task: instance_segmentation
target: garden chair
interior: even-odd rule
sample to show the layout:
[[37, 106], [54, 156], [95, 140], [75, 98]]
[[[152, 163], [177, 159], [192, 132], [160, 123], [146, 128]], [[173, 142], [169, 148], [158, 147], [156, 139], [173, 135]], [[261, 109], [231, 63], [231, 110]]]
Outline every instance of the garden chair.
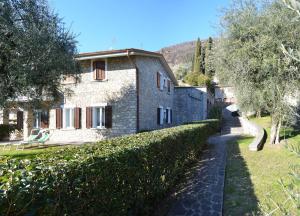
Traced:
[[35, 141], [40, 147], [40, 144], [44, 145], [46, 141], [48, 141], [50, 138], [50, 131], [48, 130], [44, 130], [40, 133], [42, 133], [42, 136], [38, 139]]
[[31, 145], [38, 139], [42, 136], [41, 131], [40, 129], [32, 129], [30, 135], [26, 141], [24, 141], [14, 144], [16, 146], [16, 150], [19, 150], [21, 146], [22, 148], [23, 151], [26, 145]]

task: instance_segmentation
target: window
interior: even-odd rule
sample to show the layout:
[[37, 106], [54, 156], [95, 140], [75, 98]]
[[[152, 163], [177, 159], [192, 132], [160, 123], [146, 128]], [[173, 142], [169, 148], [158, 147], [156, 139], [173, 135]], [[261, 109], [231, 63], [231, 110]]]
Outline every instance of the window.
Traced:
[[33, 123], [33, 127], [36, 128], [48, 128], [49, 126], [49, 112], [46, 110], [35, 110], [33, 116], [34, 114]]
[[104, 80], [106, 79], [105, 66], [105, 61], [94, 61], [93, 64], [93, 74], [94, 80]]
[[157, 108], [157, 124], [159, 125], [163, 125], [164, 115], [163, 107], [159, 106], [161, 107]]
[[157, 88], [160, 88], [158, 89], [163, 90], [166, 84], [165, 85], [166, 80], [161, 73], [162, 72], [157, 72]]
[[164, 78], [164, 87], [167, 87], [167, 80], [168, 79]]
[[160, 90], [161, 86], [160, 88], [161, 82], [161, 75], [158, 71], [157, 74], [157, 88], [159, 88]]
[[41, 126], [41, 111], [34, 111], [34, 115], [33, 126], [35, 128], [40, 128]]
[[97, 106], [93, 107], [87, 107], [86, 110], [86, 128], [102, 129], [107, 128], [112, 128], [112, 106]]
[[64, 119], [64, 128], [74, 128], [74, 108], [65, 108], [64, 111], [64, 115], [63, 113]]
[[162, 78], [160, 80], [160, 90], [163, 90], [165, 86], [165, 79], [161, 74]]
[[167, 83], [168, 93], [172, 92], [171, 91], [171, 81], [168, 79]]
[[105, 108], [103, 107], [93, 107], [93, 128], [104, 128], [105, 126]]
[[172, 122], [172, 109], [168, 108], [166, 110], [166, 122], [167, 124], [171, 124]]

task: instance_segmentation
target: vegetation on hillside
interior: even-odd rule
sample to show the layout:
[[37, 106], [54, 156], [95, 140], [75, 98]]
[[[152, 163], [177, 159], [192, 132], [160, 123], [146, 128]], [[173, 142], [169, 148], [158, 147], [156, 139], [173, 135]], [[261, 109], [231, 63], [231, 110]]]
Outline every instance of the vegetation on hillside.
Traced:
[[181, 79], [183, 77], [183, 81], [188, 84], [194, 86], [207, 86], [210, 90], [212, 86], [212, 79], [214, 75], [213, 56], [213, 41], [211, 37], [207, 40], [205, 47], [199, 38], [198, 39], [196, 44], [195, 51], [193, 58], [192, 67], [190, 71], [189, 72], [187, 68], [183, 69], [184, 68], [178, 68], [180, 69], [177, 73]]

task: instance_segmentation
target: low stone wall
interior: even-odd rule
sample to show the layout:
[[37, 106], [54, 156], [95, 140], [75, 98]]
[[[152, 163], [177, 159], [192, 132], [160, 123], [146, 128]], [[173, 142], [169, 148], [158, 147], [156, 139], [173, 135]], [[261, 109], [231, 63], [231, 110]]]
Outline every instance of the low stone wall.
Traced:
[[266, 137], [266, 133], [264, 129], [260, 126], [254, 123], [249, 121], [246, 117], [241, 117], [239, 118], [244, 131], [243, 130], [244, 134], [248, 134], [253, 136], [255, 137], [251, 144], [249, 146], [249, 150], [252, 151], [256, 151], [261, 150], [265, 141]]

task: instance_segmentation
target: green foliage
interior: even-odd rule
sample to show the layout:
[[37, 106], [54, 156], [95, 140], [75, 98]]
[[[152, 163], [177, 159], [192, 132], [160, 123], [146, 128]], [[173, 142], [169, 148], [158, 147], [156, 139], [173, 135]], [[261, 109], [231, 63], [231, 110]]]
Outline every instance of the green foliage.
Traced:
[[188, 64], [180, 64], [178, 68], [175, 72], [175, 75], [178, 80], [182, 80], [187, 74], [189, 70], [190, 72], [190, 67], [192, 67]]
[[205, 74], [205, 67], [206, 61], [205, 63], [206, 55], [206, 49], [204, 45], [201, 47], [201, 53], [200, 66], [200, 70], [202, 74]]
[[212, 86], [212, 80], [208, 77], [205, 75], [201, 73], [197, 73], [193, 72], [194, 73], [188, 73], [184, 78], [184, 82], [190, 84], [188, 85], [197, 86], [207, 86], [209, 88], [213, 87]]
[[208, 118], [211, 119], [217, 119], [221, 120], [222, 118], [222, 111], [223, 107], [220, 105], [214, 105], [209, 111]]
[[10, 133], [16, 129], [18, 127], [15, 125], [7, 125], [1, 124], [0, 127], [0, 140], [2, 140], [8, 137], [9, 137]]
[[300, 88], [299, 62], [287, 57], [282, 51], [281, 44], [285, 44], [291, 49], [297, 49], [300, 45], [300, 26], [298, 22], [292, 21], [295, 17], [295, 13], [285, 7], [281, 1], [262, 1], [238, 0], [224, 13], [221, 22], [223, 33], [216, 49], [217, 53], [215, 58], [217, 61], [217, 75], [220, 80], [224, 80], [235, 87], [235, 91], [239, 105], [243, 111], [252, 111], [265, 110], [271, 114], [273, 124], [270, 142], [273, 144], [279, 143], [279, 133], [282, 123], [287, 121], [291, 116], [295, 116], [295, 106], [286, 99], [296, 97], [296, 93]]
[[4, 106], [7, 100], [12, 101], [19, 96], [27, 96], [33, 100], [41, 101], [46, 97], [51, 97], [58, 98], [60, 94], [60, 85], [62, 75], [70, 74], [76, 76], [79, 70], [79, 66], [74, 57], [77, 53], [75, 36], [69, 30], [65, 28], [62, 19], [50, 10], [46, 0], [2, 0], [0, 3], [0, 90], [0, 106]]
[[201, 54], [202, 48], [201, 44], [201, 40], [198, 38], [196, 45], [195, 52], [193, 60], [194, 61], [193, 64], [193, 72], [196, 73], [201, 73], [202, 61]]
[[205, 58], [205, 75], [211, 78], [213, 77], [215, 73], [214, 64], [213, 44], [213, 40], [210, 36], [207, 42]]
[[59, 151], [38, 156], [29, 160], [24, 160], [1, 158], [0, 167], [0, 215], [23, 215], [27, 214], [34, 215], [150, 215], [154, 204], [160, 201], [169, 190], [173, 188], [187, 163], [196, 158], [208, 136], [214, 133], [218, 127], [218, 120], [211, 120], [203, 123], [187, 125], [172, 128], [126, 136], [78, 147], [65, 148]]

